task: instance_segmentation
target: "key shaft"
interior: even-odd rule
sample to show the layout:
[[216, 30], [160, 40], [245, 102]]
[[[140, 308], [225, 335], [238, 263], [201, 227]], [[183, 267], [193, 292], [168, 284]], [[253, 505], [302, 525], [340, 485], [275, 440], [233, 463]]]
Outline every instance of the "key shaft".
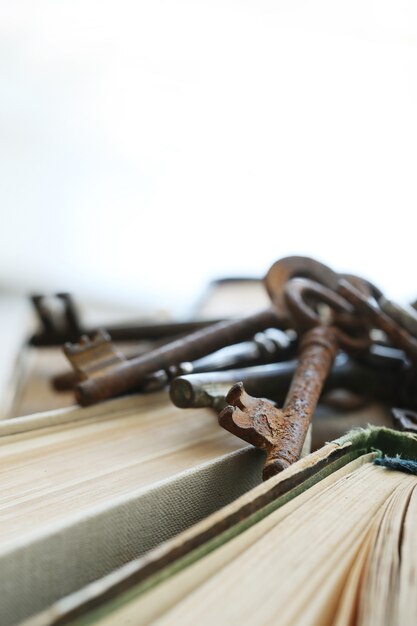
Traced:
[[[190, 334], [134, 359], [120, 363], [101, 376], [94, 377], [78, 384], [75, 389], [77, 401], [85, 406], [134, 390], [139, 387], [144, 378], [151, 373], [162, 369], [166, 369], [181, 362], [199, 359], [223, 347], [246, 340], [266, 328], [279, 327], [279, 319], [273, 309], [266, 309], [240, 320], [233, 320], [221, 322]], [[78, 346], [66, 345], [64, 349], [65, 353], [70, 360], [72, 356], [77, 354]]]

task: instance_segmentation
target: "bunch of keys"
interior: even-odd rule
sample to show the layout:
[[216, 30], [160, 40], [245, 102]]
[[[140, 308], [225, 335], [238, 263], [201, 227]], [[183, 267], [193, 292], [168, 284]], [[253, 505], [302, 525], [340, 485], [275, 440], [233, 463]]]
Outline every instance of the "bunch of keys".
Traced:
[[[267, 452], [263, 477], [270, 477], [288, 466], [299, 458], [309, 426], [322, 391], [341, 384], [358, 392], [367, 391], [391, 404], [399, 402], [411, 409], [417, 408], [414, 385], [417, 356], [417, 316], [385, 299], [376, 287], [364, 279], [347, 274], [339, 274], [316, 260], [304, 257], [287, 257], [276, 262], [264, 277], [264, 284], [271, 301], [270, 307], [241, 319], [218, 321], [173, 340], [143, 354], [127, 359], [112, 343], [108, 334], [101, 332], [92, 337], [85, 336], [77, 343], [66, 343], [64, 351], [73, 367], [76, 399], [81, 405], [88, 405], [133, 391], [154, 389], [171, 382], [171, 399], [179, 406], [212, 406], [220, 411], [219, 425]], [[375, 329], [385, 338], [381, 344], [374, 341]], [[284, 403], [282, 409], [275, 405]]]

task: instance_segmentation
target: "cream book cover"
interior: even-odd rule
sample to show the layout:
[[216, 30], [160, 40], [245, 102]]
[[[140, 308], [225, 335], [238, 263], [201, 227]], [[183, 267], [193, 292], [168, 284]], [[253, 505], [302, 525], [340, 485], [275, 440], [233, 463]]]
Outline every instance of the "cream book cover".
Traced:
[[0, 623], [5, 626], [41, 610], [58, 599], [81, 588], [149, 551], [238, 497], [261, 481], [262, 455], [218, 427], [215, 414], [206, 408], [184, 411], [173, 406], [165, 393], [144, 396], [132, 395], [88, 408], [72, 407], [35, 415], [0, 421], [0, 572]]
[[417, 437], [381, 428], [352, 433], [313, 453], [163, 545], [77, 594], [67, 597], [26, 623], [35, 626], [59, 624], [110, 626], [114, 625], [175, 624], [276, 624], [292, 626], [347, 626], [415, 624], [417, 620], [414, 583], [417, 567], [416, 546], [417, 476], [409, 471], [410, 462], [416, 469]]

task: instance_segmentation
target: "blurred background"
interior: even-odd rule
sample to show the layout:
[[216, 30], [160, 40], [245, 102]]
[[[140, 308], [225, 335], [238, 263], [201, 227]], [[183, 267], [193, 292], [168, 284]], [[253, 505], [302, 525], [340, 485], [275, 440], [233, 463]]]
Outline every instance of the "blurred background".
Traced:
[[363, 274], [394, 298], [405, 302], [417, 298], [414, 274], [417, 152], [417, 4], [411, 0], [272, 0], [172, 1], [109, 0], [1, 1], [0, 6], [0, 212], [0, 289], [22, 292], [65, 290], [104, 302], [118, 302], [135, 309], [165, 309], [184, 316], [210, 279], [228, 275], [263, 276], [274, 260], [291, 253], [313, 256], [339, 270]]

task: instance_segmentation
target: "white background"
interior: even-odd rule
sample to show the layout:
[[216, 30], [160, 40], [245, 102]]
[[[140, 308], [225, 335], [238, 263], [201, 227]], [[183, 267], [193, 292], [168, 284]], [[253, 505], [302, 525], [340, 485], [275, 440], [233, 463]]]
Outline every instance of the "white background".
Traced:
[[312, 255], [340, 270], [360, 273], [375, 281], [392, 297], [405, 301], [417, 297], [415, 268], [417, 185], [417, 3], [413, 0], [228, 0], [150, 1], [111, 0], [0, 1], [0, 286], [28, 290], [62, 290], [139, 305], [146, 302], [180, 311], [191, 302], [209, 278], [230, 274], [263, 274], [274, 260], [288, 254]]

